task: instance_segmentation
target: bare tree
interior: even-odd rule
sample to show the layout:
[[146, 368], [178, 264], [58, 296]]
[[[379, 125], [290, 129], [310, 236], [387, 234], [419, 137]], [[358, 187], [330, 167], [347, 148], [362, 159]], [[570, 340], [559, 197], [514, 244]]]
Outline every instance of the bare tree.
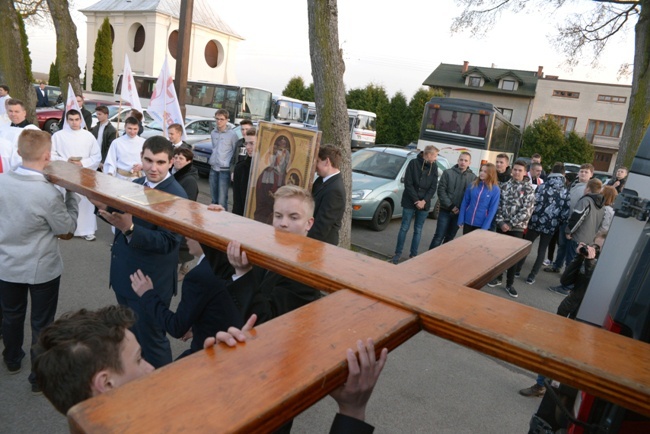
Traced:
[[[591, 12], [571, 15], [564, 23], [558, 24], [554, 43], [566, 57], [566, 62], [569, 67], [576, 66], [586, 55], [595, 66], [607, 43], [613, 36], [634, 26], [635, 38], [635, 52], [632, 73], [632, 86], [629, 110], [621, 138], [616, 164], [629, 166], [637, 150], [644, 133], [650, 124], [650, 0], [595, 0]], [[485, 0], [478, 2], [471, 0], [455, 0], [465, 8], [454, 20], [451, 27], [452, 32], [470, 31], [472, 35], [481, 36], [492, 28], [501, 14], [508, 11], [515, 13], [524, 11], [552, 13], [572, 0]], [[629, 65], [622, 65], [619, 74], [625, 74], [629, 69]]]
[[32, 24], [39, 24], [47, 21], [49, 17], [49, 12], [47, 2], [46, 0], [13, 0], [14, 7], [21, 15], [26, 22]]
[[69, 4], [68, 0], [47, 0], [48, 5], [56, 32], [57, 40], [57, 58], [59, 62], [59, 68], [60, 88], [67, 99], [67, 95], [68, 83], [71, 83], [75, 94], [82, 94], [82, 89], [80, 77], [82, 72], [79, 67], [78, 54], [79, 44], [77, 36], [77, 29], [71, 17], [69, 10]]
[[28, 119], [35, 121], [35, 114], [34, 110], [36, 102], [36, 95], [27, 70], [25, 62], [22, 61], [22, 53], [21, 36], [17, 12], [12, 1], [8, 0], [0, 0], [0, 26], [3, 30], [3, 41], [0, 45], [0, 71], [2, 71], [2, 84], [7, 84], [11, 89], [10, 94], [15, 98], [22, 100], [26, 105], [28, 113]]
[[[349, 129], [343, 77], [345, 68], [342, 56], [342, 51], [339, 47], [338, 30], [338, 12], [336, 0], [308, 0], [308, 14], [311, 63], [319, 128], [323, 131], [322, 143], [328, 143], [333, 144], [341, 149], [343, 159], [340, 170], [346, 189], [348, 199], [351, 193], [351, 142]], [[351, 231], [351, 208], [346, 206], [346, 211], [343, 219], [339, 245], [346, 248], [350, 247]]]

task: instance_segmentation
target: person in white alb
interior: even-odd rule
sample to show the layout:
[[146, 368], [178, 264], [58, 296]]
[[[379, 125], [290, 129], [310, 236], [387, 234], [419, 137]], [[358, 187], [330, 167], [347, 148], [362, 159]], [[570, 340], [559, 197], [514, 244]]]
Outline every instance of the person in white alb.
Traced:
[[103, 173], [122, 179], [131, 181], [141, 176], [142, 164], [141, 157], [142, 149], [145, 139], [138, 136], [139, 126], [138, 120], [133, 117], [128, 117], [125, 121], [125, 134], [114, 140], [111, 144], [104, 162], [103, 169]]
[[[86, 130], [81, 129], [81, 114], [75, 110], [69, 110], [66, 114], [66, 124], [71, 128], [65, 128], [55, 133], [52, 137], [52, 159], [66, 161], [85, 168], [96, 170], [101, 160], [101, 154], [99, 146], [94, 136]], [[97, 228], [97, 221], [94, 212], [96, 207], [84, 196], [80, 195], [79, 212], [75, 236], [83, 237], [88, 241], [94, 241]]]

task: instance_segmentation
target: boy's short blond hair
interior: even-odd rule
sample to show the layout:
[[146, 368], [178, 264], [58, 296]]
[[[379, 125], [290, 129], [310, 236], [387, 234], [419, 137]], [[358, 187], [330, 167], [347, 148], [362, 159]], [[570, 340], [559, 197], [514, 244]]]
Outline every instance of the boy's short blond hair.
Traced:
[[273, 196], [275, 200], [282, 198], [296, 198], [304, 202], [307, 206], [307, 210], [311, 218], [314, 212], [315, 205], [314, 200], [310, 192], [303, 188], [295, 185], [284, 185], [275, 192]]
[[36, 161], [40, 160], [44, 153], [51, 151], [51, 137], [49, 133], [43, 131], [31, 129], [25, 129], [20, 135], [18, 139], [18, 152], [24, 161]]

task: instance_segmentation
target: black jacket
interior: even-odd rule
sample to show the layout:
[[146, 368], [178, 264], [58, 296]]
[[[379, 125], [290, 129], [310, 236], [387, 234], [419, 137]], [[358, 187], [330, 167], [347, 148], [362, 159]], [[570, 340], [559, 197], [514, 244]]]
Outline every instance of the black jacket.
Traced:
[[198, 171], [191, 162], [184, 167], [180, 170], [174, 173], [173, 175], [176, 180], [183, 188], [187, 194], [189, 200], [196, 201], [199, 193], [198, 182], [199, 176]]
[[237, 215], [243, 216], [245, 211], [245, 205], [247, 196], [249, 177], [252, 159], [251, 157], [247, 156], [245, 158], [237, 162], [234, 169], [233, 180], [233, 205], [232, 212]]
[[[101, 147], [102, 163], [104, 162], [111, 144], [118, 134], [114, 126], [109, 122], [108, 122], [103, 131]], [[97, 140], [98, 138], [100, 125], [98, 122], [90, 131]]]
[[346, 205], [346, 194], [344, 185], [341, 174], [332, 175], [325, 183], [319, 177], [314, 183], [312, 189], [312, 193], [315, 202], [314, 219], [314, 224], [308, 233], [308, 237], [326, 242], [333, 245], [338, 245], [340, 228]]
[[437, 186], [438, 170], [436, 162], [430, 164], [425, 161], [423, 155], [422, 151], [417, 157], [409, 162], [405, 174], [405, 189], [401, 201], [402, 208], [416, 209], [415, 202], [421, 200], [425, 200], [425, 210], [430, 209], [431, 200], [436, 192]]
[[501, 173], [497, 172], [497, 176], [499, 184], [500, 188], [502, 186], [501, 185], [507, 182], [511, 179], [511, 168], [509, 165], [503, 173]]

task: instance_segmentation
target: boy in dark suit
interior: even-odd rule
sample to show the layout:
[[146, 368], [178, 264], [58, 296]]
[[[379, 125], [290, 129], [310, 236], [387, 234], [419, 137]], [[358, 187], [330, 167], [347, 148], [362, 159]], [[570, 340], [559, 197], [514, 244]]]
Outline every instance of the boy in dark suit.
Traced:
[[[115, 292], [118, 303], [129, 307], [137, 313], [137, 320], [132, 330], [142, 346], [143, 356], [156, 368], [172, 362], [170, 345], [163, 328], [142, 310], [137, 294], [132, 291], [130, 276], [140, 269], [146, 274], [152, 276], [155, 290], [165, 305], [169, 306], [172, 296], [177, 291], [177, 262], [181, 236], [132, 215], [108, 208], [104, 203], [94, 202], [98, 209], [98, 215], [116, 228], [114, 242], [113, 241], [110, 275], [110, 284]], [[187, 199], [186, 193], [170, 173], [173, 157], [173, 145], [163, 136], [155, 136], [146, 140], [142, 149], [142, 169], [147, 176], [135, 180], [134, 182], [172, 194]]]
[[341, 151], [333, 145], [326, 144], [319, 149], [316, 165], [316, 172], [319, 177], [312, 186], [312, 194], [315, 202], [314, 223], [308, 233], [309, 237], [338, 246], [341, 224], [347, 202], [344, 184], [339, 170], [342, 158]]

